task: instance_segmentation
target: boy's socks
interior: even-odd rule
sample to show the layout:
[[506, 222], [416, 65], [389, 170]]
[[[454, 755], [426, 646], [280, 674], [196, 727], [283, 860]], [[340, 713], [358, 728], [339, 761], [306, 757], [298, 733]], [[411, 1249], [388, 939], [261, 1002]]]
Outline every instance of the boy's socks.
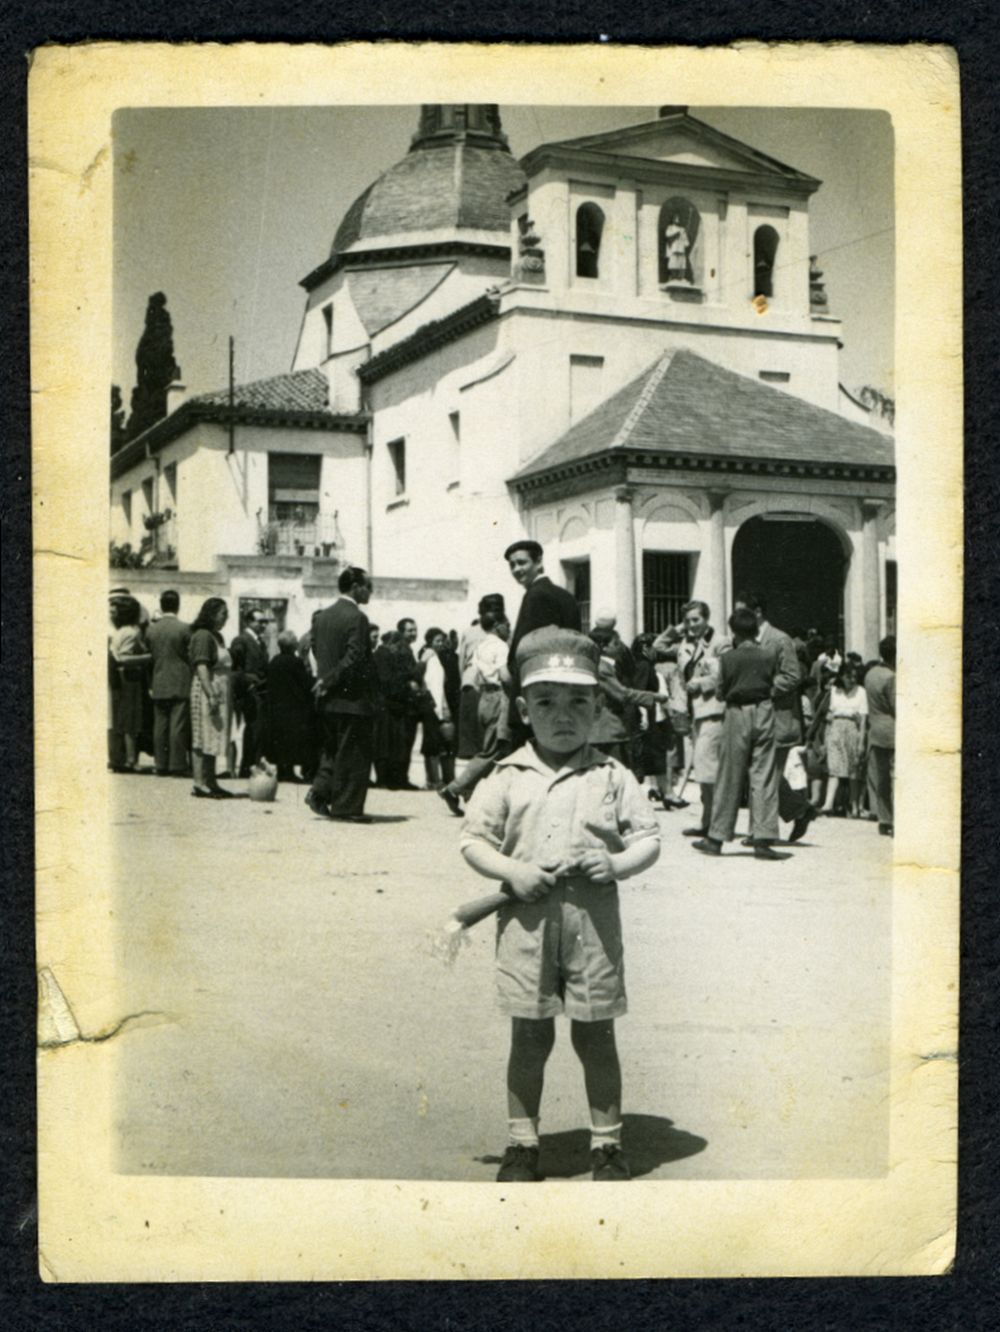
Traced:
[[592, 1125], [590, 1147], [592, 1151], [605, 1146], [621, 1147], [622, 1125], [620, 1121], [616, 1125], [604, 1126]]
[[537, 1148], [539, 1144], [538, 1126], [539, 1122], [538, 1116], [533, 1118], [513, 1118], [509, 1119], [508, 1145], [514, 1146], [533, 1147]]

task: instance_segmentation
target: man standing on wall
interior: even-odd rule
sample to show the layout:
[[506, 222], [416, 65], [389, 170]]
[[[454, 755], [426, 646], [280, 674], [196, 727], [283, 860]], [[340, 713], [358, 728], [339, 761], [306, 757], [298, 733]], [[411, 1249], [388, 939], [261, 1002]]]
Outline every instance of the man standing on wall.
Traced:
[[550, 626], [579, 630], [581, 622], [578, 604], [571, 593], [553, 583], [544, 572], [543, 549], [538, 542], [528, 539], [521, 539], [509, 545], [504, 554], [512, 575], [525, 591], [510, 641], [509, 662], [513, 675], [516, 671], [516, 649], [522, 638], [534, 629]]
[[313, 692], [317, 697], [322, 727], [322, 758], [314, 781], [305, 802], [314, 813], [336, 820], [369, 824], [372, 817], [363, 813], [372, 761], [376, 689], [368, 620], [361, 607], [370, 601], [372, 582], [363, 568], [347, 567], [338, 579], [339, 599], [319, 614], [314, 627], [314, 648], [320, 674]]
[[508, 720], [508, 736], [514, 748], [524, 743], [530, 732], [517, 713], [514, 701], [519, 693], [516, 652], [521, 639], [532, 630], [551, 626], [581, 631], [580, 609], [572, 594], [554, 584], [544, 572], [543, 547], [532, 539], [519, 539], [508, 546], [503, 554], [513, 577], [523, 588], [525, 593], [510, 640], [508, 663], [511, 678]]

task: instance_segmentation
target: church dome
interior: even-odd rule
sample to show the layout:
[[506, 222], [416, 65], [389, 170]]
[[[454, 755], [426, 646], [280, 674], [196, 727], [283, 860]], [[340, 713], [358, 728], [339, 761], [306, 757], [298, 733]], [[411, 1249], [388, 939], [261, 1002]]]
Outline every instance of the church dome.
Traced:
[[406, 156], [382, 175], [354, 201], [337, 229], [330, 258], [360, 246], [367, 249], [382, 239], [387, 245], [406, 244], [408, 236], [432, 232], [451, 232], [454, 239], [462, 239], [462, 232], [494, 232], [508, 236], [510, 215], [506, 197], [525, 183], [524, 174], [511, 154], [495, 105], [424, 105], [418, 130]]

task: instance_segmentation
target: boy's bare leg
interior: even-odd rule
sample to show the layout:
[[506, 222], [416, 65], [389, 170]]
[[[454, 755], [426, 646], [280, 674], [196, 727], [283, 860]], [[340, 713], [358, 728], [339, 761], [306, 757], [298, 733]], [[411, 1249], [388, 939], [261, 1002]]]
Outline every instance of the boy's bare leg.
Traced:
[[591, 1119], [590, 1145], [593, 1180], [620, 1182], [630, 1179], [631, 1173], [626, 1159], [621, 1149], [621, 1074], [615, 1039], [614, 1023], [611, 1019], [594, 1022], [571, 1022], [572, 1043], [583, 1065]]
[[596, 1128], [621, 1126], [621, 1071], [615, 1040], [614, 1021], [609, 1019], [595, 1022], [572, 1021], [571, 1026], [572, 1044], [583, 1066], [585, 1082], [592, 1124]]
[[528, 1019], [513, 1017], [512, 1021], [511, 1044], [507, 1073], [508, 1115], [511, 1120], [538, 1119], [543, 1086], [545, 1065], [555, 1041], [555, 1019]]

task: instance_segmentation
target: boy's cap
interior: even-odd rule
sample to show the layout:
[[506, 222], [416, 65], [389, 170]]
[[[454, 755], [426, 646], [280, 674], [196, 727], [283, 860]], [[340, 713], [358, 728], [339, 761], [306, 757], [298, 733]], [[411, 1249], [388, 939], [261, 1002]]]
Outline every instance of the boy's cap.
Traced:
[[576, 631], [554, 627], [545, 627], [526, 634], [519, 644], [515, 654], [521, 686], [541, 682], [593, 685], [597, 685], [600, 654], [599, 646], [585, 635]]

